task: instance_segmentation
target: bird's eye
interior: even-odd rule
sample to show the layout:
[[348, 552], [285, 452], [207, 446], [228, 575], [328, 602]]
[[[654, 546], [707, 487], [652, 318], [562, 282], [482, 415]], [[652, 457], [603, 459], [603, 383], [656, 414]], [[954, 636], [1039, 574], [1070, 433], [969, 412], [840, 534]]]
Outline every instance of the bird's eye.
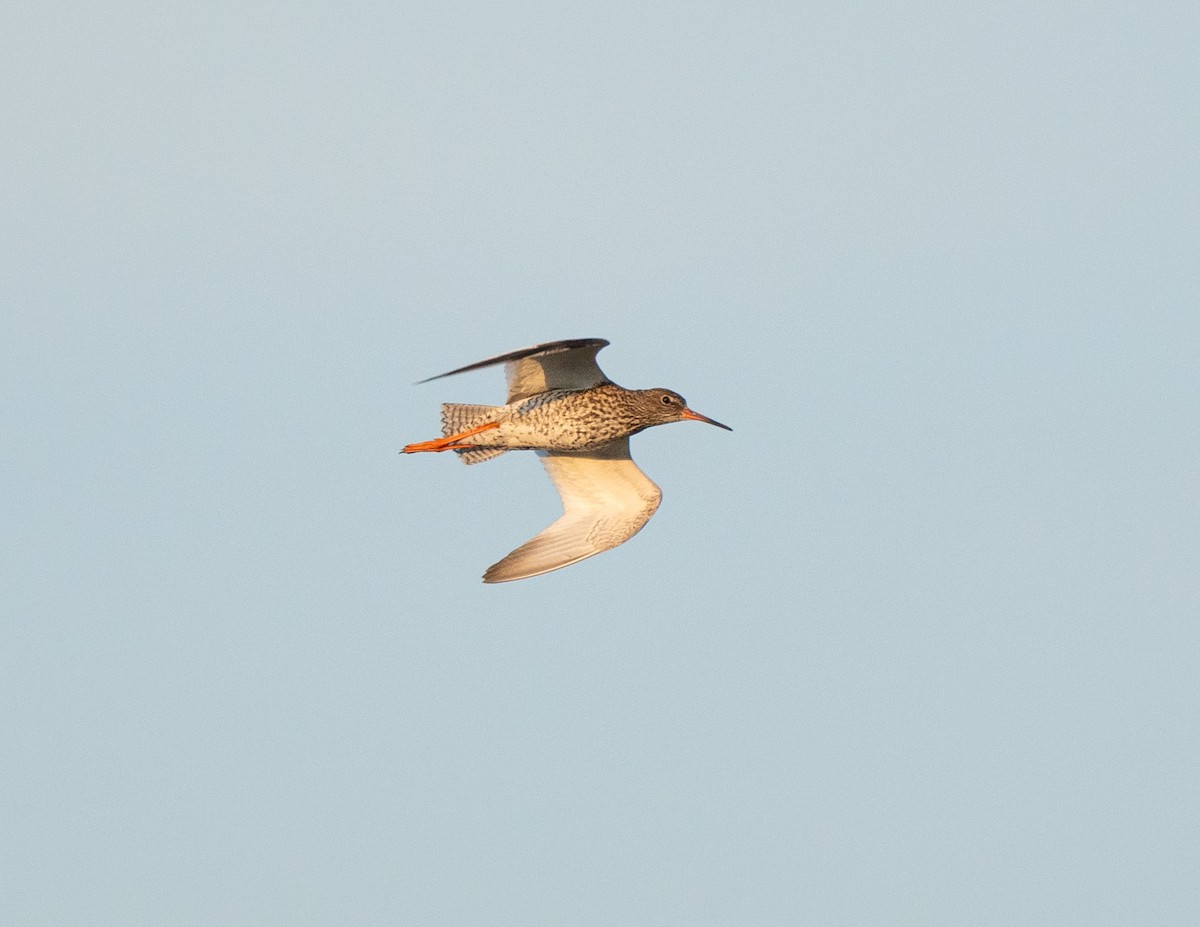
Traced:
[[674, 402], [673, 398], [669, 395], [662, 395], [662, 401], [664, 405], [672, 405]]

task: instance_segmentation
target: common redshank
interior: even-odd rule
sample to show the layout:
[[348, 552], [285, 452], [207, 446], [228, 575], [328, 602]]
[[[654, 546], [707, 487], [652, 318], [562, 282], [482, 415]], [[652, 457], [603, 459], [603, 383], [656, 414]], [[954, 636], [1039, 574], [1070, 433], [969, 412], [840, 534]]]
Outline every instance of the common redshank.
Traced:
[[727, 426], [690, 410], [681, 395], [668, 389], [627, 390], [610, 381], [597, 364], [596, 354], [610, 342], [602, 339], [574, 339], [543, 344], [480, 361], [419, 382], [423, 382], [504, 363], [508, 388], [506, 405], [497, 406], [450, 403], [442, 404], [442, 438], [404, 446], [403, 453], [455, 451], [466, 464], [474, 464], [513, 450], [536, 450], [561, 499], [564, 514], [547, 528], [485, 571], [484, 582], [497, 583], [527, 578], [558, 569], [620, 545], [639, 531], [653, 515], [661, 500], [661, 490], [631, 461], [629, 436], [652, 426], [683, 420], [701, 421], [731, 431]]

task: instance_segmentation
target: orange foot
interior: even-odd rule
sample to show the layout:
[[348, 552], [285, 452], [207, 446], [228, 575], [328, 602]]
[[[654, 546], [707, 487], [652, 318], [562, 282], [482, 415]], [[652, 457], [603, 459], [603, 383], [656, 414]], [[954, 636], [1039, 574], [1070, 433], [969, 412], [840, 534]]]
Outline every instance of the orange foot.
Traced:
[[411, 444], [404, 447], [401, 453], [438, 452], [449, 450], [464, 450], [475, 449], [476, 445], [466, 445], [456, 443], [477, 434], [500, 427], [498, 422], [490, 422], [460, 433], [433, 440]]

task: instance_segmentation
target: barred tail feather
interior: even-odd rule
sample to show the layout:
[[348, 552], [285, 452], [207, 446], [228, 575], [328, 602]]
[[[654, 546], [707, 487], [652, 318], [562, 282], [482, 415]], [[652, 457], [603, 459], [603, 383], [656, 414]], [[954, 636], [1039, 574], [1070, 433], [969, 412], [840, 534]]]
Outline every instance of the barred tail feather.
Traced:
[[441, 415], [442, 433], [444, 437], [459, 433], [488, 422], [493, 414], [499, 407], [487, 405], [479, 405], [455, 403], [443, 403], [441, 409]]
[[509, 449], [501, 447], [490, 448], [484, 447], [478, 448], [455, 451], [464, 463], [469, 465], [482, 462], [505, 453]]
[[[443, 403], [441, 412], [442, 432], [444, 437], [459, 433], [490, 421], [500, 407], [488, 405], [453, 403]], [[508, 449], [501, 447], [479, 447], [455, 451], [465, 464], [475, 464], [503, 454]]]

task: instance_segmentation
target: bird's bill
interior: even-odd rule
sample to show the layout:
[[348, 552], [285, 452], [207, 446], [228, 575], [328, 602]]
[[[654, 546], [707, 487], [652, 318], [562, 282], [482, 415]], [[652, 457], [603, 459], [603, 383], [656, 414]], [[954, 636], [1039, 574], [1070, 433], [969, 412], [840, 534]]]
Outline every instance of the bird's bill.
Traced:
[[732, 431], [733, 429], [726, 425], [693, 411], [689, 409], [685, 409], [681, 414], [684, 419], [699, 421], [727, 430]]

